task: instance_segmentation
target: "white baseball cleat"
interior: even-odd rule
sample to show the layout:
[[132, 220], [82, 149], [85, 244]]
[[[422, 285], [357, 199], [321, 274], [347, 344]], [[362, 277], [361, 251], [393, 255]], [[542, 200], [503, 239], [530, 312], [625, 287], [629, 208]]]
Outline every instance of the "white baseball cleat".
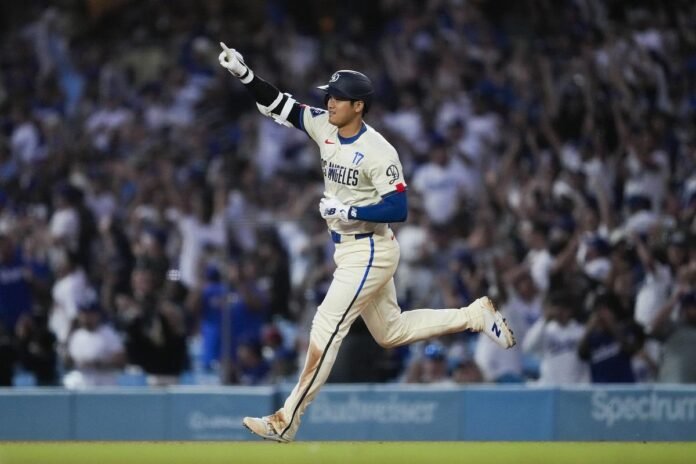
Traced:
[[276, 441], [282, 443], [289, 443], [290, 440], [280, 436], [276, 431], [269, 420], [269, 416], [265, 416], [260, 418], [252, 417], [245, 417], [243, 420], [243, 425], [253, 433], [265, 439]]
[[506, 349], [513, 347], [516, 343], [513, 333], [510, 329], [502, 315], [496, 310], [491, 300], [487, 297], [481, 297], [471, 304], [476, 306], [480, 309], [483, 316], [483, 328], [481, 332], [485, 334], [500, 346]]

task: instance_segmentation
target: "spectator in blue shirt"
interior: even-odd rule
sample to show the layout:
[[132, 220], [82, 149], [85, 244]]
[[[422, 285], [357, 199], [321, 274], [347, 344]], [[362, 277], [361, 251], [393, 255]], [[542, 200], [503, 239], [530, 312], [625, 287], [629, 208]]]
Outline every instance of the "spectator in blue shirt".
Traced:
[[220, 362], [220, 358], [222, 338], [221, 327], [222, 329], [223, 312], [226, 306], [229, 292], [227, 287], [221, 278], [220, 272], [216, 266], [210, 266], [206, 269], [205, 276], [205, 282], [201, 294], [201, 300], [200, 333], [202, 340], [202, 356], [203, 368], [207, 370], [211, 370]]
[[24, 262], [21, 252], [9, 235], [0, 233], [0, 325], [4, 327], [7, 334], [14, 334], [16, 325], [21, 315], [30, 311], [32, 304], [32, 297], [28, 266]]
[[593, 305], [593, 311], [587, 323], [585, 334], [581, 340], [578, 350], [580, 358], [586, 361], [590, 364], [591, 379], [593, 383], [635, 383], [635, 376], [632, 369], [631, 358], [642, 347], [644, 340], [644, 334], [642, 328], [630, 317], [626, 317], [619, 299], [614, 293], [600, 293], [595, 298]]
[[236, 359], [237, 357], [236, 370], [237, 383], [244, 385], [257, 385], [262, 384], [266, 381], [270, 371], [270, 367], [266, 360], [262, 357], [261, 345], [258, 339], [249, 338], [241, 341], [238, 345]]

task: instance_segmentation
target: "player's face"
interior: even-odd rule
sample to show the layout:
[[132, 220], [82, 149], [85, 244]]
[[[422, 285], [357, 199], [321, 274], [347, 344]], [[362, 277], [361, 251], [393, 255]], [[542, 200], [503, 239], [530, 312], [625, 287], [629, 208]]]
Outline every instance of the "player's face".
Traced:
[[356, 102], [349, 100], [338, 98], [330, 95], [327, 100], [327, 109], [329, 113], [329, 122], [339, 128], [347, 125], [356, 119], [360, 117], [362, 110], [362, 102]]

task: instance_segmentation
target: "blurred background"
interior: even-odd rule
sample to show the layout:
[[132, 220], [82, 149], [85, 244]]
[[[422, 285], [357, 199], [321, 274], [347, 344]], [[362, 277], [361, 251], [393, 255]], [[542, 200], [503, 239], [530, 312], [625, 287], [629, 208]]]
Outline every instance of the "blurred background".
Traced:
[[333, 247], [317, 209], [323, 185], [316, 146], [302, 132], [284, 128], [261, 116], [246, 89], [217, 64], [220, 40], [239, 50], [257, 74], [306, 104], [323, 106], [319, 86], [337, 69], [358, 69], [372, 78], [378, 97], [366, 120], [398, 149], [409, 186], [409, 221], [394, 226], [403, 253], [395, 281], [402, 310], [465, 306], [483, 294], [493, 297], [518, 336], [518, 347], [504, 352], [476, 334], [457, 334], [389, 351], [377, 346], [359, 319], [344, 343], [330, 381], [453, 385], [485, 382], [552, 385], [603, 383], [696, 383], [696, 72], [696, 4], [690, 1], [578, 0], [281, 1], [26, 0], [0, 4], [0, 386], [65, 386], [272, 385], [294, 380], [306, 347], [311, 319], [331, 280]]

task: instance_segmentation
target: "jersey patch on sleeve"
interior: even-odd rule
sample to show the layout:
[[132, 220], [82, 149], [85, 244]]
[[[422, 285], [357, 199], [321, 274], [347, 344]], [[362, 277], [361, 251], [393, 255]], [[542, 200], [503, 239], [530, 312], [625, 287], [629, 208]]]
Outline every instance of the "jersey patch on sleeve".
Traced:
[[325, 110], [320, 109], [312, 107], [310, 107], [310, 112], [313, 118], [314, 118], [326, 112]]
[[396, 184], [396, 191], [399, 192], [404, 192], [406, 189], [406, 187], [404, 183], [400, 182], [401, 183]]
[[391, 179], [389, 182], [390, 185], [393, 185], [400, 177], [400, 173], [398, 167], [393, 164], [388, 167], [386, 171], [386, 175], [390, 177]]

